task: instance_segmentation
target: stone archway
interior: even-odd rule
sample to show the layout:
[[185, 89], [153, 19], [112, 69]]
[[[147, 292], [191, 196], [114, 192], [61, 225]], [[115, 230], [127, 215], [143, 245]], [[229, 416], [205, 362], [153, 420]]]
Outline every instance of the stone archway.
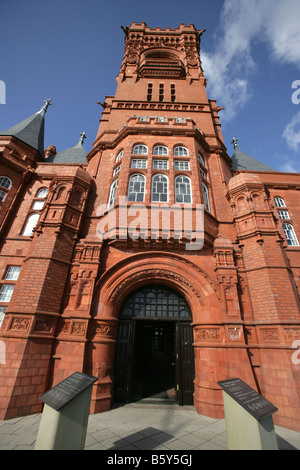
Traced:
[[151, 400], [161, 400], [166, 403], [193, 404], [194, 378], [195, 374], [194, 363], [192, 318], [190, 307], [181, 294], [167, 286], [159, 284], [149, 284], [135, 290], [126, 298], [121, 307], [119, 317], [118, 340], [115, 363], [115, 400], [123, 402], [135, 401], [147, 398]]
[[[221, 322], [220, 298], [217, 286], [207, 273], [196, 265], [180, 255], [160, 252], [152, 252], [150, 253], [141, 253], [129, 256], [113, 266], [105, 272], [96, 285], [94, 301], [92, 306], [91, 337], [92, 350], [90, 360], [92, 366], [90, 373], [99, 377], [99, 381], [95, 385], [92, 400], [92, 412], [98, 412], [110, 409], [114, 391], [114, 368], [116, 347], [118, 343], [118, 335], [119, 313], [122, 305], [126, 298], [135, 290], [150, 284], [163, 285], [174, 290], [183, 297], [190, 307], [194, 337], [199, 324], [212, 324], [212, 311], [217, 322]], [[199, 349], [198, 344], [194, 344], [195, 368], [195, 378], [194, 405], [198, 411], [197, 403], [200, 387]]]

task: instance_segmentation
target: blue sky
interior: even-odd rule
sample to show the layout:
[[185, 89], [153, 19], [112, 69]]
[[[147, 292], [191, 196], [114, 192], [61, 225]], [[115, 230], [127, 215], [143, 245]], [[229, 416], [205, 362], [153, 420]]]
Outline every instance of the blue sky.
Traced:
[[54, 144], [59, 152], [76, 144], [82, 131], [86, 132], [87, 138], [84, 144], [86, 151], [90, 150], [96, 135], [102, 110], [96, 101], [104, 101], [105, 95], [114, 95], [116, 88], [116, 79], [123, 58], [124, 34], [120, 26], [128, 26], [134, 21], [139, 23], [143, 21], [150, 27], [178, 27], [179, 23], [194, 24], [199, 29], [207, 28], [201, 40], [201, 57], [205, 74], [208, 81], [207, 91], [209, 99], [217, 99], [219, 106], [225, 106], [226, 110], [220, 112], [223, 136], [229, 155], [233, 154], [232, 137], [238, 137], [240, 149], [279, 171], [300, 172], [299, 148], [300, 144], [300, 104], [292, 103], [292, 94], [299, 99], [300, 94], [291, 85], [298, 80], [300, 88], [300, 1], [294, 0], [191, 0], [185, 4], [176, 0], [141, 2], [143, 1], [63, 0], [42, 1], [38, 0], [2, 0], [0, 5], [1, 31], [0, 79], [6, 84], [6, 104], [0, 104], [0, 129], [4, 130], [38, 111], [43, 104], [44, 99], [51, 98], [53, 104], [46, 114], [45, 147]]

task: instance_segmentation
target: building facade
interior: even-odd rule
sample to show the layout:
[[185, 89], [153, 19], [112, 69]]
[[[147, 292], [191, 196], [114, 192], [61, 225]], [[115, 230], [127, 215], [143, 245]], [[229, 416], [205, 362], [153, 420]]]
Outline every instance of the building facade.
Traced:
[[106, 96], [98, 132], [92, 149], [87, 155], [83, 147], [84, 133], [76, 145], [58, 154], [54, 145], [43, 150], [43, 132], [48, 100], [40, 111], [10, 129], [0, 132], [0, 306], [2, 318], [0, 336], [3, 352], [0, 367], [0, 420], [42, 411], [40, 395], [77, 370], [99, 377], [93, 388], [91, 413], [109, 410], [113, 401], [128, 402], [158, 395], [181, 405], [193, 403], [198, 413], [218, 418], [224, 416], [222, 394], [218, 381], [238, 376], [278, 407], [274, 423], [300, 431], [300, 367], [295, 344], [300, 340], [299, 290], [300, 268], [300, 174], [278, 172], [242, 152], [234, 138], [234, 154], [229, 157], [223, 141], [217, 103], [207, 98], [206, 83], [200, 60], [200, 39], [203, 32], [190, 25], [181, 24], [177, 29], [152, 29], [145, 24], [133, 23], [125, 29], [125, 52], [118, 77], [115, 96]]

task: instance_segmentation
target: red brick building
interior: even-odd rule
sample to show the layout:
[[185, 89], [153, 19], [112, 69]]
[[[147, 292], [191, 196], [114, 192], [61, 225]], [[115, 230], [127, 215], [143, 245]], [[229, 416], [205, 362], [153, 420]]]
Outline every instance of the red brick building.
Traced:
[[[113, 401], [126, 402], [159, 394], [180, 404], [193, 404], [200, 414], [223, 418], [222, 393], [217, 381], [239, 376], [278, 407], [275, 423], [300, 431], [300, 367], [294, 343], [300, 339], [299, 290], [300, 268], [300, 233], [299, 174], [280, 173], [242, 152], [234, 139], [234, 153], [230, 158], [223, 142], [217, 104], [206, 96], [206, 81], [199, 56], [201, 31], [183, 24], [175, 29], [150, 29], [144, 22], [125, 29], [125, 51], [114, 96], [107, 96], [94, 145], [87, 155], [83, 148], [83, 134], [78, 144], [58, 154], [54, 146], [43, 149], [44, 118], [48, 103], [37, 113], [11, 128], [0, 133], [0, 305], [2, 317], [0, 336], [5, 355], [0, 366], [0, 420], [42, 411], [39, 395], [77, 370], [99, 377], [92, 394], [92, 412], [108, 410]], [[204, 204], [204, 227], [196, 221]], [[203, 240], [198, 246], [190, 237], [190, 231]]]

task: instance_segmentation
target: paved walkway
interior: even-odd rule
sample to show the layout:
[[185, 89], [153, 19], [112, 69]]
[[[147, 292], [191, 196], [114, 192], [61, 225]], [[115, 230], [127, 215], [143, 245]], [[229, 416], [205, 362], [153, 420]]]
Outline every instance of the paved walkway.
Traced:
[[[131, 450], [135, 451], [142, 450], [227, 450], [225, 421], [221, 419], [215, 419], [198, 415], [193, 407], [184, 407], [157, 405], [130, 404], [123, 406], [117, 406], [108, 412], [91, 415], [89, 419], [86, 441], [85, 450]], [[0, 450], [33, 450], [40, 423], [41, 413], [29, 416], [0, 422]], [[279, 449], [286, 450], [300, 450], [300, 433], [276, 426], [275, 428], [278, 440]]]

